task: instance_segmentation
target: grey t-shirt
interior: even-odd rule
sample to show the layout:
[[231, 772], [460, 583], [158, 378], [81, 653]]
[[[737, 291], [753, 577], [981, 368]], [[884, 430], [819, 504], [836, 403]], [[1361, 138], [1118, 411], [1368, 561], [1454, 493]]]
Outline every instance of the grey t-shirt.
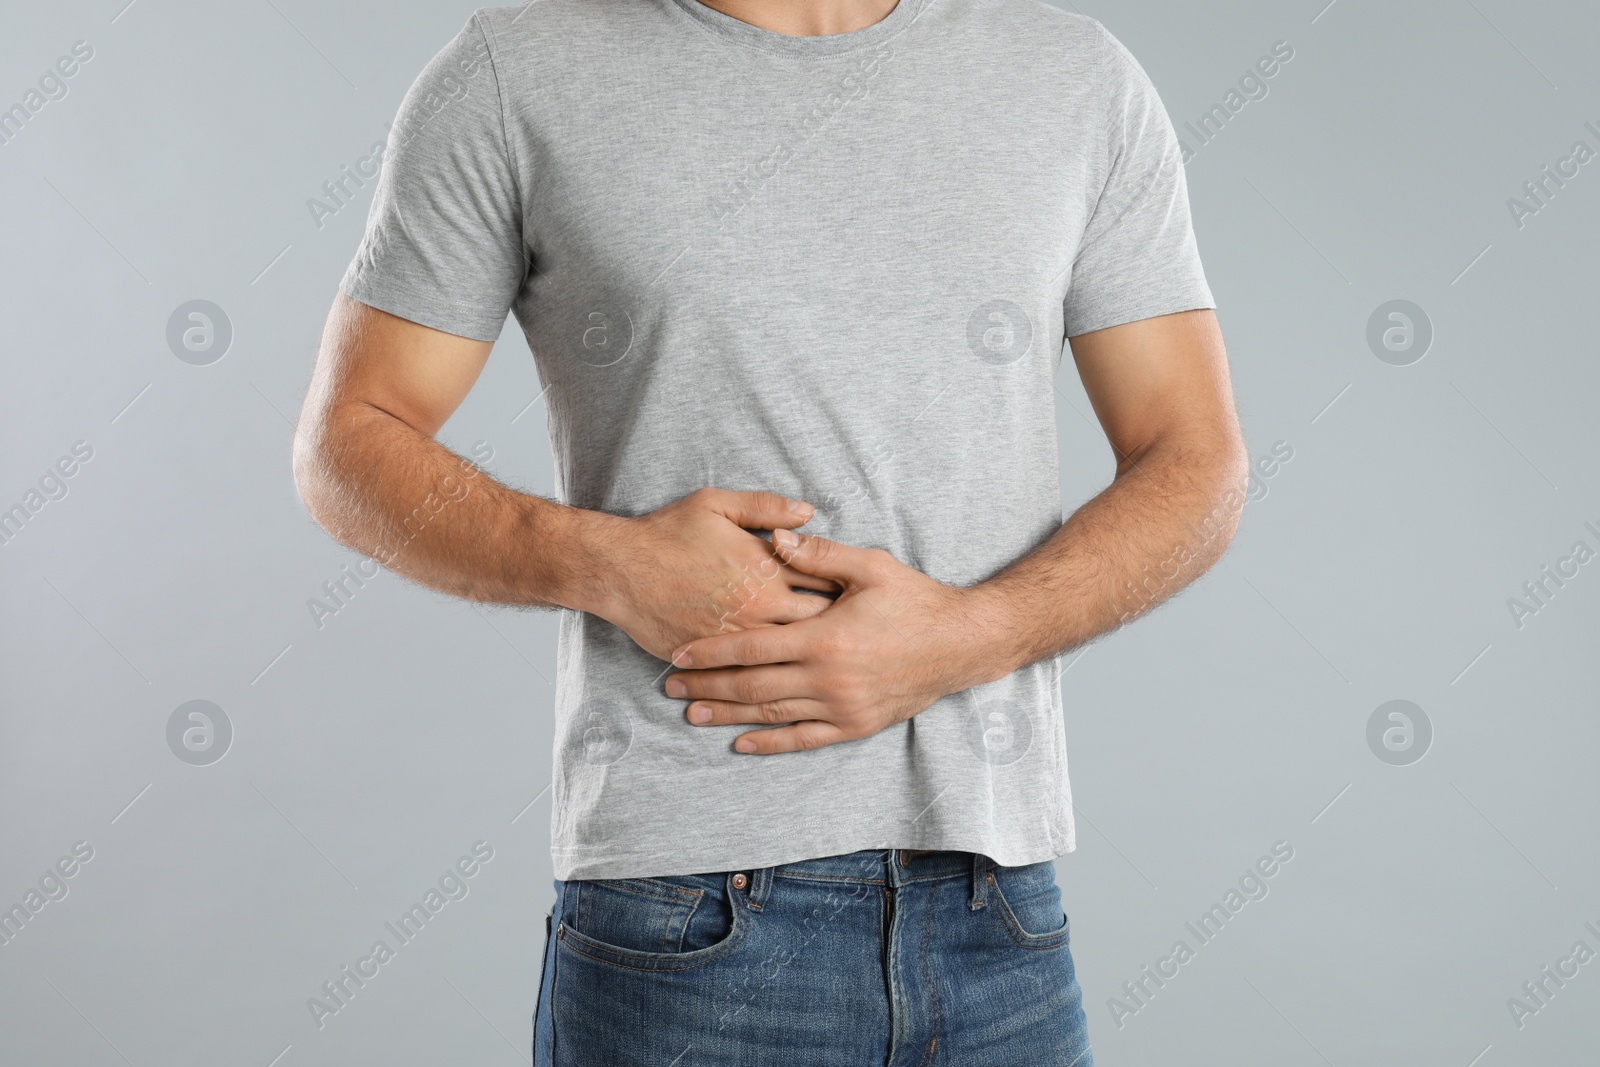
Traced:
[[[535, 355], [545, 393], [559, 499], [578, 507], [637, 517], [703, 486], [772, 491], [817, 505], [807, 532], [883, 550], [945, 584], [977, 584], [1047, 539], [1062, 523], [1053, 381], [1065, 337], [1214, 303], [1197, 256], [1177, 138], [1147, 74], [1098, 21], [1032, 0], [904, 0], [880, 23], [845, 35], [793, 38], [750, 26], [692, 0], [537, 0], [522, 7], [482, 8], [416, 79], [391, 131], [363, 242], [340, 285], [355, 300], [449, 333], [491, 341], [514, 312]], [[605, 620], [566, 610], [560, 624], [551, 830], [557, 878], [617, 878], [745, 869], [870, 848], [970, 849], [1008, 866], [1045, 860], [1075, 848], [1057, 662], [1049, 659], [962, 693], [870, 738], [799, 753], [754, 758], [731, 750], [740, 727], [692, 727], [661, 687], [665, 667]]]

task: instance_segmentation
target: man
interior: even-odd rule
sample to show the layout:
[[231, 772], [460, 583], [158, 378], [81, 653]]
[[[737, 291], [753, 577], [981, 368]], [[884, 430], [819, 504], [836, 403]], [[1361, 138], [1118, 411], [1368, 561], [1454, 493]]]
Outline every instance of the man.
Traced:
[[[1212, 300], [1197, 254], [1177, 141], [1151, 81], [1098, 21], [1025, 0], [542, 0], [478, 12], [417, 78], [392, 129], [365, 236], [333, 307], [296, 444], [296, 481], [313, 516], [341, 541], [426, 586], [478, 601], [561, 608], [552, 820], [555, 887], [533, 1036], [538, 1065], [1093, 1064], [1052, 859], [1074, 849], [1057, 657], [1149, 609], [1209, 568], [1233, 536], [1246, 467]], [[476, 380], [509, 310], [524, 329], [545, 386], [558, 501], [502, 487], [433, 440]], [[1113, 483], [1062, 523], [1053, 384], [1065, 340], [1119, 462]]]

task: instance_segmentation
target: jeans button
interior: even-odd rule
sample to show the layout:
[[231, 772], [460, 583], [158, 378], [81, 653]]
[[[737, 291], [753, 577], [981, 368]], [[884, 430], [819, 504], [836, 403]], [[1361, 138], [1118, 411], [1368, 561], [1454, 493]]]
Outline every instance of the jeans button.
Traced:
[[731, 883], [734, 888], [742, 890], [748, 885], [748, 877], [743, 873], [735, 873], [732, 878]]

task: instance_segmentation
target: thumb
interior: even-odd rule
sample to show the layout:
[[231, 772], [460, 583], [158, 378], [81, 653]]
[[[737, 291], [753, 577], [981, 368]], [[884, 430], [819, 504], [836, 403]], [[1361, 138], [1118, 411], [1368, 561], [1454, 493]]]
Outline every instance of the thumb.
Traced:
[[780, 559], [789, 566], [806, 574], [834, 580], [842, 584], [857, 585], [870, 584], [874, 567], [875, 551], [844, 544], [821, 537], [801, 534], [789, 529], [776, 529], [773, 534], [773, 541]]
[[711, 510], [725, 517], [742, 528], [756, 530], [768, 530], [795, 525], [802, 525], [813, 517], [814, 511], [811, 505], [769, 492], [745, 492], [713, 490], [708, 501]]

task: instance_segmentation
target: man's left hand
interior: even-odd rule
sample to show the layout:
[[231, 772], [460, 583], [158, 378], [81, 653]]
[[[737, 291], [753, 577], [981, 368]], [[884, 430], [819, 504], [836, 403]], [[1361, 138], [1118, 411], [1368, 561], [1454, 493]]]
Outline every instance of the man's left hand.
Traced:
[[674, 651], [671, 663], [685, 669], [665, 679], [667, 696], [693, 699], [685, 714], [693, 725], [763, 724], [771, 727], [739, 735], [735, 750], [764, 755], [808, 749], [863, 738], [910, 718], [944, 696], [1004, 676], [1006, 670], [985, 661], [976, 589], [947, 586], [904, 564], [883, 550], [859, 548], [788, 530], [774, 531], [773, 543], [784, 562], [797, 570], [838, 583], [842, 590], [833, 606], [809, 619], [694, 640]]

